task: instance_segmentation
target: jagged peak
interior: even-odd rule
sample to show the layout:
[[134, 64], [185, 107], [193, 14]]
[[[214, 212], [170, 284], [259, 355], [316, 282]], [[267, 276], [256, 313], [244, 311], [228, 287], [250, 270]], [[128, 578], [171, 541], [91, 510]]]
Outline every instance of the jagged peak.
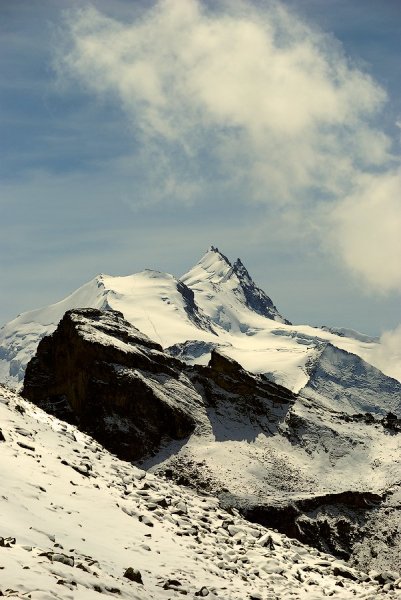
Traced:
[[233, 294], [235, 298], [244, 304], [252, 311], [262, 316], [284, 323], [290, 323], [282, 317], [273, 303], [266, 293], [256, 285], [240, 258], [239, 258], [232, 264], [225, 255], [220, 252], [217, 247], [212, 245], [195, 266], [180, 278], [186, 285], [195, 291], [211, 289], [216, 286], [222, 290], [229, 291]]
[[186, 285], [193, 286], [202, 281], [209, 281], [212, 283], [220, 283], [228, 278], [233, 273], [233, 268], [228, 258], [218, 250], [218, 248], [214, 246], [210, 246], [206, 253], [201, 258], [181, 279]]

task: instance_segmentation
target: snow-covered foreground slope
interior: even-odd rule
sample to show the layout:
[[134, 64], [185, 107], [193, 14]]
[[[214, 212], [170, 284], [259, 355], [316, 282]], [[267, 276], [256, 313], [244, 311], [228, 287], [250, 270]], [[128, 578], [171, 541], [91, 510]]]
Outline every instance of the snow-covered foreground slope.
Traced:
[[119, 460], [77, 429], [50, 416], [6, 389], [0, 387], [0, 473], [2, 489], [0, 499], [0, 595], [37, 600], [111, 598], [116, 597], [142, 600], [203, 597], [222, 600], [322, 599], [326, 597], [370, 599], [400, 597], [401, 580], [395, 574], [387, 573], [384, 586], [329, 556], [245, 520], [220, 508], [214, 497], [198, 495]]
[[[34, 354], [40, 338], [53, 332], [66, 310], [79, 307], [110, 308], [121, 311], [126, 319], [165, 348], [169, 348], [173, 354], [190, 363], [207, 364], [212, 347], [224, 347], [224, 352], [252, 372], [266, 374], [273, 380], [294, 391], [299, 391], [309, 380], [307, 364], [317, 353], [322, 343], [328, 343], [354, 354], [375, 365], [379, 354], [379, 345], [376, 340], [351, 331], [322, 329], [306, 326], [291, 325], [279, 312], [269, 297], [255, 285], [239, 258], [234, 264], [212, 246], [196, 265], [179, 280], [169, 274], [148, 270], [130, 276], [118, 277], [99, 275], [62, 301], [48, 307], [24, 313], [0, 328], [0, 380], [12, 384], [21, 383], [27, 362]], [[393, 371], [390, 363], [385, 374], [391, 375]]]

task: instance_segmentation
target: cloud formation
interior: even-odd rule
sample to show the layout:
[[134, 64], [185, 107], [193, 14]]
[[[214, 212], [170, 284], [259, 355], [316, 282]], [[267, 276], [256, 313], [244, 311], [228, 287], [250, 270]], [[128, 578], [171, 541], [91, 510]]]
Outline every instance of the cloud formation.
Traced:
[[356, 179], [354, 192], [343, 200], [337, 202], [330, 214], [331, 234], [333, 249], [339, 249], [347, 267], [356, 274], [365, 278], [379, 293], [401, 289], [401, 170], [390, 170], [380, 174], [360, 174]]
[[374, 364], [386, 374], [401, 381], [401, 325], [393, 330], [384, 332], [380, 339], [380, 343], [377, 348], [374, 358]]
[[248, 2], [223, 3], [211, 8], [197, 0], [160, 0], [129, 24], [107, 17], [93, 7], [71, 12], [66, 17], [66, 38], [60, 48], [56, 64], [59, 75], [74, 78], [90, 92], [121, 106], [141, 147], [140, 158], [145, 170], [158, 173], [159, 181], [149, 178], [149, 198], [160, 200], [174, 196], [180, 201], [190, 202], [200, 200], [212, 190], [226, 198], [242, 196], [243, 200], [264, 203], [298, 214], [326, 239], [345, 265], [371, 285], [383, 290], [401, 289], [400, 243], [396, 234], [400, 224], [401, 176], [392, 163], [390, 139], [374, 126], [374, 120], [386, 100], [385, 91], [365, 73], [350, 64], [339, 45], [329, 37], [305, 24], [278, 4], [270, 3], [263, 10]]

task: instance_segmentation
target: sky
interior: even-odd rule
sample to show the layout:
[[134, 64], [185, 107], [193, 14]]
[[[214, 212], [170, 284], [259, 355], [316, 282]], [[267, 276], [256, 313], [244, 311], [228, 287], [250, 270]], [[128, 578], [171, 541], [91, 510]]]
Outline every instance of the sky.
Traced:
[[401, 239], [401, 3], [397, 0], [247, 0], [118, 0], [112, 1], [0, 0], [0, 324], [25, 311], [59, 300], [100, 272], [121, 276], [152, 267], [179, 276], [189, 269], [213, 243], [232, 260], [240, 256], [257, 283], [270, 295], [282, 314], [295, 323], [351, 327], [383, 338], [393, 349], [400, 347]]

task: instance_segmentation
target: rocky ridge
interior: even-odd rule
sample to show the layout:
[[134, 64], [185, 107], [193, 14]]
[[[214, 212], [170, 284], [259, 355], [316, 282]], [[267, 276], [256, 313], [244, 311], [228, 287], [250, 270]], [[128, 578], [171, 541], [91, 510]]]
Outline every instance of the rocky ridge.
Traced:
[[[231, 358], [214, 349], [208, 366], [189, 366], [163, 353], [160, 347], [125, 321], [119, 312], [84, 309], [67, 312], [55, 333], [41, 342], [36, 356], [28, 366], [23, 393], [27, 398], [53, 414], [77, 424], [120, 457], [141, 462], [146, 468], [199, 490], [205, 490], [219, 497], [223, 507], [238, 509], [252, 521], [268, 525], [302, 541], [368, 568], [390, 564], [394, 567], [400, 559], [401, 535], [397, 506], [400, 439], [378, 422], [355, 420], [346, 412], [311, 395], [296, 395], [259, 375], [250, 374]], [[389, 402], [398, 395], [390, 391]], [[382, 550], [374, 556], [378, 544]]]
[[[154, 453], [168, 440], [184, 438], [195, 432], [199, 433], [208, 426], [207, 406], [214, 403], [213, 397], [229, 392], [243, 401], [252, 398], [252, 402], [247, 409], [259, 413], [270, 412], [273, 419], [273, 407], [280, 404], [287, 408], [295, 397], [291, 392], [262, 377], [248, 373], [233, 360], [214, 351], [208, 368], [198, 366], [190, 367], [163, 352], [160, 345], [152, 341], [124, 319], [118, 311], [91, 309], [68, 310], [54, 333], [40, 341], [36, 355], [28, 362], [22, 395], [58, 417], [77, 424], [122, 458], [136, 461]], [[212, 384], [218, 388], [218, 393], [211, 390]]]

